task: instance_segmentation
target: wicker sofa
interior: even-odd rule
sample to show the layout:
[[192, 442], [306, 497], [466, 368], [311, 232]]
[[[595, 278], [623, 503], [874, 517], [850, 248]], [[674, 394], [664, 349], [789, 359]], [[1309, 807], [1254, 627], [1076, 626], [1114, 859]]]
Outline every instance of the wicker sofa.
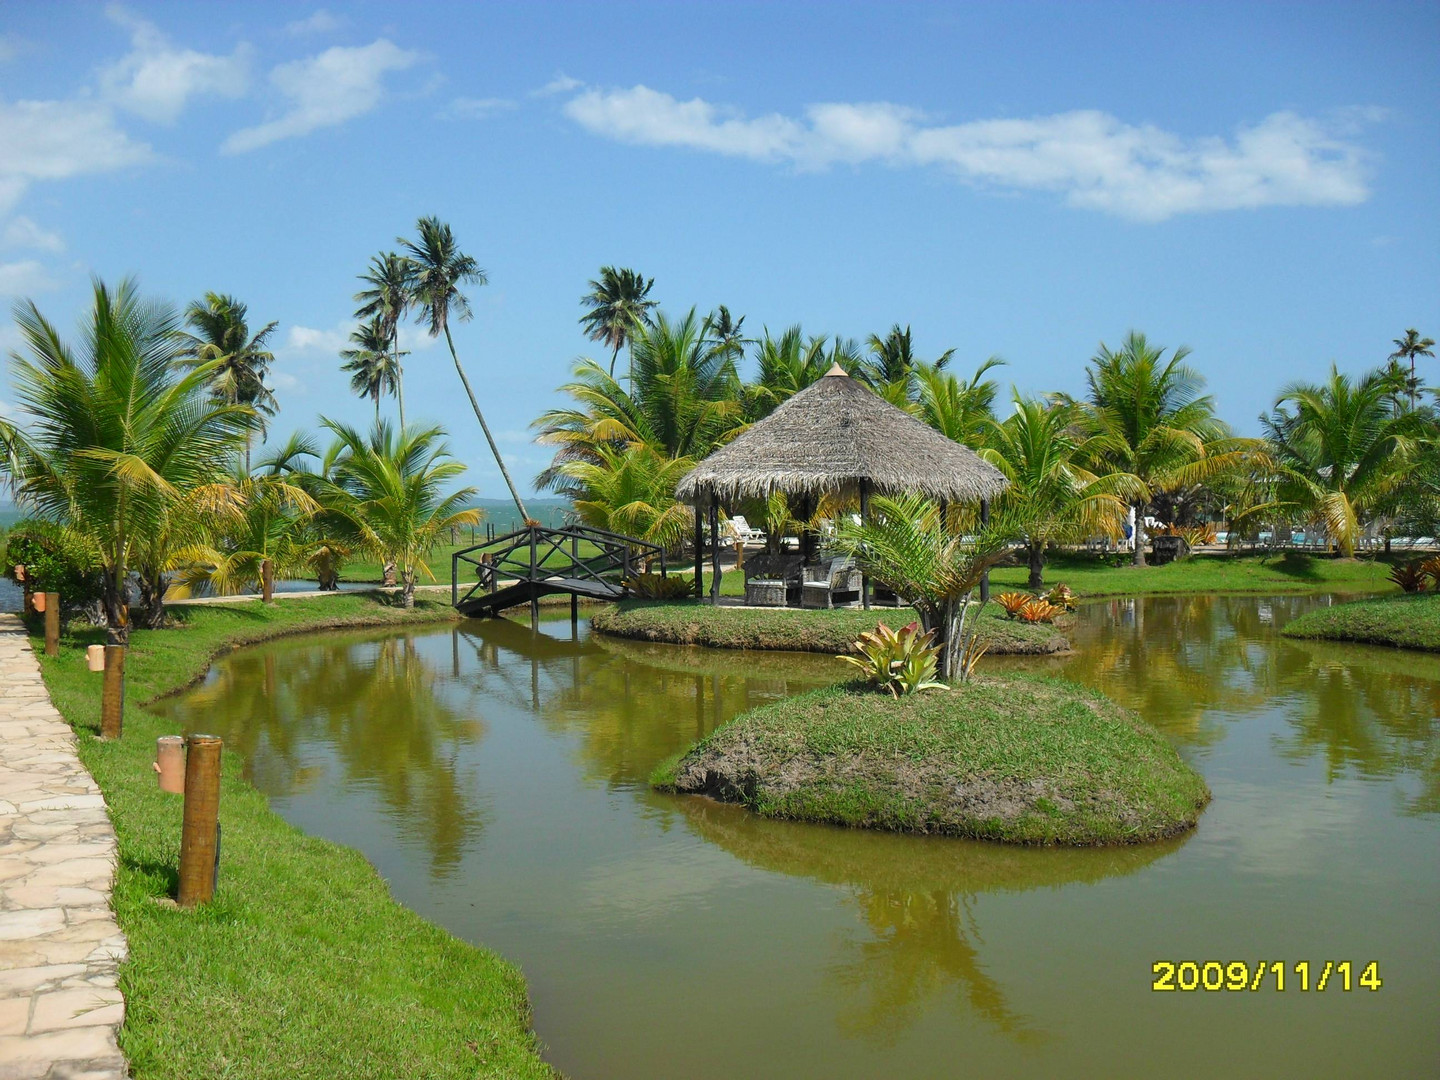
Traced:
[[746, 604], [752, 606], [773, 606], [782, 607], [791, 602], [799, 601], [803, 577], [801, 556], [796, 553], [758, 554], [747, 559], [744, 567]]

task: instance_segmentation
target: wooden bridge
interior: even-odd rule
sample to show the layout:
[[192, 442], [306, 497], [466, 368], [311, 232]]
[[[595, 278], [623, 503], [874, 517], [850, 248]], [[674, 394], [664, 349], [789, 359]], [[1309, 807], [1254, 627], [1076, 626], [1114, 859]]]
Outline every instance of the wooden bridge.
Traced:
[[617, 601], [628, 593], [625, 583], [647, 562], [658, 559], [661, 576], [666, 575], [665, 554], [659, 546], [608, 531], [578, 525], [554, 529], [534, 526], [514, 531], [452, 554], [452, 604], [464, 616], [494, 615], [503, 609], [530, 602], [533, 621], [538, 621], [538, 601], [543, 595], [570, 594], [573, 618], [580, 598]]

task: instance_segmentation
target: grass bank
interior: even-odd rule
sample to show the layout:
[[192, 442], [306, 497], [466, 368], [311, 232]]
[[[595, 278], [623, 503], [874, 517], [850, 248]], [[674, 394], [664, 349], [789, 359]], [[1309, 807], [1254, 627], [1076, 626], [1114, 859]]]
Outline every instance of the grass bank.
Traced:
[[1094, 691], [1065, 681], [1034, 677], [980, 678], [964, 687], [896, 698], [851, 684], [817, 691], [746, 712], [656, 770], [651, 779], [656, 788], [738, 801], [764, 816], [882, 829], [945, 834], [1027, 844], [1091, 845], [1142, 842], [1173, 835], [1192, 827], [1210, 796], [1204, 781], [1159, 733], [1127, 710]]
[[1440, 593], [1400, 594], [1345, 603], [1309, 611], [1283, 626], [1282, 634], [1288, 637], [1359, 642], [1430, 651], [1440, 651]]
[[102, 639], [99, 630], [66, 633], [60, 656], [40, 662], [55, 705], [78, 731], [80, 756], [103, 790], [120, 843], [114, 907], [132, 950], [120, 976], [128, 1007], [120, 1039], [139, 1080], [231, 1078], [549, 1077], [554, 1074], [538, 1055], [522, 975], [496, 954], [462, 942], [394, 902], [383, 880], [358, 852], [299, 832], [270, 810], [263, 795], [243, 779], [238, 754], [226, 753], [221, 803], [223, 852], [218, 893], [212, 904], [186, 913], [156, 902], [176, 889], [182, 799], [159, 792], [151, 769], [156, 737], [176, 731], [170, 723], [137, 706], [194, 682], [217, 654], [241, 645], [301, 631], [410, 624], [454, 618], [447, 604], [420, 597], [410, 612], [363, 593], [323, 598], [174, 609], [177, 629], [133, 632], [127, 662], [125, 736], [115, 744], [98, 741], [99, 676], [86, 670], [83, 647]]
[[[1396, 557], [1393, 562], [1385, 558], [1345, 559], [1309, 554], [1246, 555], [1200, 554], [1178, 562], [1141, 568], [1114, 564], [1115, 558], [1073, 553], [1048, 554], [1044, 577], [1047, 588], [1063, 582], [1084, 597], [1131, 596], [1177, 593], [1252, 593], [1361, 592], [1394, 589], [1387, 576], [1394, 562], [1407, 560]], [[1022, 566], [1002, 566], [991, 572], [993, 590], [1024, 589], [1029, 569]]]
[[[859, 633], [873, 629], [879, 621], [897, 629], [916, 619], [915, 611], [909, 608], [811, 610], [714, 607], [704, 603], [629, 600], [597, 611], [590, 622], [595, 631], [620, 637], [651, 642], [724, 648], [823, 652], [835, 654], [848, 652]], [[998, 606], [989, 605], [980, 617], [993, 654], [1049, 654], [1069, 649], [1069, 642], [1053, 625], [1027, 624], [1005, 618]]]

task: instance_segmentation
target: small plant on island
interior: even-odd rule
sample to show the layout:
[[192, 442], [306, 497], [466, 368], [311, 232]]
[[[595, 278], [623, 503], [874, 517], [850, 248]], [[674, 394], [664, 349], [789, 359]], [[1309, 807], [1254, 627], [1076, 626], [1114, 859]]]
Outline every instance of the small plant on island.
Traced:
[[1014, 619], [1018, 616], [1022, 608], [1033, 599], [1032, 594], [1019, 592], [1004, 592], [995, 597], [996, 602], [1004, 609], [1008, 618]]
[[632, 595], [641, 599], [664, 600], [677, 600], [685, 598], [694, 592], [694, 577], [676, 574], [665, 576], [651, 572], [643, 572], [626, 580], [624, 584]]
[[1078, 597], [1069, 586], [1063, 583], [1058, 583], [1044, 597], [1051, 604], [1061, 608], [1065, 611], [1074, 611], [1078, 602]]
[[1409, 563], [1396, 565], [1389, 571], [1389, 579], [1397, 585], [1406, 593], [1416, 593], [1422, 591], [1430, 575], [1424, 567], [1421, 560], [1416, 560]]
[[855, 655], [841, 654], [837, 658], [859, 669], [871, 685], [886, 690], [895, 698], [929, 689], [949, 689], [945, 684], [935, 680], [939, 647], [932, 645], [934, 630], [922, 631], [916, 621], [896, 631], [883, 623], [877, 624], [875, 630], [862, 633], [852, 646]]
[[1042, 598], [1031, 598], [1020, 608], [1018, 613], [1021, 620], [1028, 623], [1052, 623], [1057, 616], [1063, 612], [1063, 608], [1057, 606]]

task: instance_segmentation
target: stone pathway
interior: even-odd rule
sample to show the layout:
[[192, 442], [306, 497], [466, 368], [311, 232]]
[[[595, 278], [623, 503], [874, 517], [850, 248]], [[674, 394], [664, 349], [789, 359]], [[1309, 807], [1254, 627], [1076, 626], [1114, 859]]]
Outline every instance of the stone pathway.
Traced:
[[125, 1008], [117, 983], [117, 966], [126, 954], [126, 943], [109, 906], [117, 844], [100, 791], [77, 757], [73, 732], [52, 705], [19, 618], [0, 613], [0, 1080], [122, 1080], [129, 1072], [115, 1039]]

